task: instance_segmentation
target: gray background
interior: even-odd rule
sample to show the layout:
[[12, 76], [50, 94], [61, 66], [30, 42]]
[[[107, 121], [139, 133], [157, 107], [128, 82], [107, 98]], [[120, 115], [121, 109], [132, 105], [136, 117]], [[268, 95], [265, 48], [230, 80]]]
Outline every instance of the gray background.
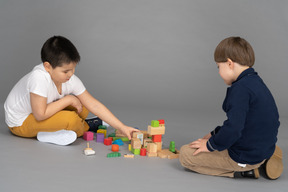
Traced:
[[[221, 40], [230, 36], [241, 36], [250, 42], [254, 49], [256, 57], [255, 69], [265, 81], [275, 98], [280, 114], [281, 125], [278, 145], [283, 148], [285, 159], [287, 152], [288, 101], [287, 77], [288, 29], [288, 1], [282, 0], [271, 1], [265, 0], [196, 0], [148, 0], [144, 1], [130, 0], [87, 0], [83, 1], [69, 0], [0, 0], [0, 55], [1, 61], [0, 82], [1, 86], [0, 101], [2, 105], [14, 84], [40, 62], [40, 50], [44, 42], [53, 35], [62, 35], [70, 39], [76, 46], [81, 56], [81, 61], [75, 73], [84, 83], [89, 92], [102, 102], [125, 123], [145, 129], [150, 120], [164, 118], [168, 124], [165, 136], [166, 145], [171, 140], [175, 140], [178, 148], [187, 143], [202, 136], [226, 119], [221, 107], [226, 91], [226, 86], [220, 77], [213, 57], [214, 49]], [[65, 148], [44, 144], [32, 139], [25, 139], [12, 136], [4, 123], [4, 113], [2, 107], [1, 112], [0, 146], [1, 154], [0, 191], [47, 191], [58, 191], [60, 185], [62, 191], [81, 190], [84, 185], [89, 189], [98, 189], [94, 185], [101, 183], [100, 189], [105, 189], [110, 182], [109, 178], [124, 191], [129, 186], [144, 191], [154, 189], [171, 191], [182, 189], [196, 188], [201, 191], [213, 190], [216, 184], [223, 191], [231, 190], [235, 191], [252, 188], [257, 191], [283, 191], [287, 189], [287, 172], [278, 181], [270, 181], [264, 178], [257, 180], [232, 180], [201, 175], [184, 171], [176, 160], [170, 161], [138, 158], [132, 161], [123, 159], [116, 161], [104, 159], [107, 152], [102, 146], [94, 144], [99, 155], [88, 159], [81, 154], [86, 142], [79, 138], [75, 144]], [[126, 178], [108, 175], [107, 170], [122, 171]], [[138, 188], [143, 180], [147, 182], [145, 187]], [[142, 173], [140, 177], [135, 177], [135, 172]], [[94, 159], [99, 160], [96, 167]]]

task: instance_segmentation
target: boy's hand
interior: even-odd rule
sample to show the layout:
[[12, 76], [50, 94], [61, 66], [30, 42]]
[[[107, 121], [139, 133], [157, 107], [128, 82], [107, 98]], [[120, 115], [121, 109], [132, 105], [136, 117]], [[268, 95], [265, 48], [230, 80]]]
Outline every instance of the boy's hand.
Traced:
[[211, 133], [209, 133], [202, 138], [204, 139], [208, 139], [208, 141], [211, 137], [212, 136]]
[[126, 126], [122, 128], [121, 131], [123, 133], [127, 136], [130, 141], [132, 137], [132, 133], [135, 132], [139, 132], [139, 130], [132, 127], [131, 127]]
[[198, 139], [198, 140], [191, 142], [189, 145], [190, 148], [196, 149], [196, 151], [192, 154], [195, 155], [196, 155], [202, 152], [210, 152], [207, 148], [206, 144], [207, 144], [208, 139]]
[[76, 108], [78, 113], [79, 115], [82, 111], [82, 104], [79, 99], [75, 96], [71, 95], [66, 95], [68, 96], [64, 96], [69, 99], [71, 104], [70, 105], [75, 108]]

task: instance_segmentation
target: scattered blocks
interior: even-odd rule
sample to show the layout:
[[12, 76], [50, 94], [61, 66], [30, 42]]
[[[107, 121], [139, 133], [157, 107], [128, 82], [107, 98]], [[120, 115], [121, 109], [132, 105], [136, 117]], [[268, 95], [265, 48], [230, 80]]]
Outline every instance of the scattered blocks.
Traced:
[[84, 140], [89, 141], [93, 140], [94, 136], [94, 133], [90, 131], [86, 131], [88, 132], [84, 132], [83, 137]]
[[107, 158], [120, 157], [121, 155], [121, 153], [117, 152], [112, 152], [107, 154]]

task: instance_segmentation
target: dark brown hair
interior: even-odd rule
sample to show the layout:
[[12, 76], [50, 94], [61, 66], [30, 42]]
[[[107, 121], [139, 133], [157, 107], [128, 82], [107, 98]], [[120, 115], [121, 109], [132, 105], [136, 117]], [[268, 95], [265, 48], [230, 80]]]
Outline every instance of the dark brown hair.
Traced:
[[65, 38], [66, 37], [58, 36], [54, 36], [50, 38], [44, 43], [44, 44], [41, 50], [41, 59], [43, 63], [45, 62], [49, 62], [52, 67], [53, 68], [60, 67], [65, 63], [69, 64], [69, 63], [73, 62], [78, 63], [80, 60], [80, 56], [76, 48], [72, 43], [72, 42]]
[[230, 37], [221, 41], [216, 48], [214, 54], [214, 58], [215, 62], [226, 62], [228, 58], [237, 63], [241, 65], [252, 67], [253, 66], [255, 61], [255, 57], [253, 49], [251, 45], [244, 39], [240, 37]]

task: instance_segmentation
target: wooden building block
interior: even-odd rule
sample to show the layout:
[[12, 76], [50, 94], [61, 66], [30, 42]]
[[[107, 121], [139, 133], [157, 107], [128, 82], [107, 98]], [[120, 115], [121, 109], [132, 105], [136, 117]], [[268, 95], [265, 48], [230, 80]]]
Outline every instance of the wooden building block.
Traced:
[[124, 157], [127, 158], [134, 158], [134, 154], [124, 154]]
[[93, 140], [94, 138], [94, 133], [90, 131], [86, 131], [88, 132], [84, 132], [83, 137], [84, 140], [89, 141]]
[[147, 156], [150, 157], [157, 157], [157, 152], [147, 152]]
[[155, 142], [161, 142], [162, 140], [162, 135], [152, 135], [152, 141]]
[[131, 141], [131, 148], [136, 149], [141, 149], [141, 145], [142, 147], [140, 139], [136, 138], [132, 138]]
[[154, 142], [157, 146], [157, 152], [158, 152], [162, 150], [162, 142]]
[[158, 152], [157, 151], [157, 145], [154, 143], [148, 143], [147, 146], [147, 152], [154, 153]]
[[148, 138], [145, 138], [143, 142], [143, 147], [146, 148], [147, 148], [147, 144], [149, 143], [153, 143], [152, 139]]
[[133, 132], [132, 136], [133, 138], [137, 138], [140, 139], [141, 143], [142, 146], [143, 144], [143, 140], [144, 136], [143, 133], [139, 132]]
[[159, 121], [157, 120], [152, 120], [151, 123], [151, 127], [159, 127]]
[[148, 126], [148, 134], [153, 136], [154, 135], [164, 135], [165, 133], [165, 126], [159, 127], [154, 127]]
[[168, 150], [170, 149], [163, 149], [162, 151], [158, 152], [158, 156], [161, 158], [163, 158], [174, 159], [179, 158], [179, 154], [180, 154], [178, 150], [175, 151], [175, 153], [173, 153], [170, 151]]
[[143, 133], [143, 139], [148, 138], [148, 132], [145, 130], [146, 131], [142, 130], [144, 131], [141, 130], [141, 133]]

